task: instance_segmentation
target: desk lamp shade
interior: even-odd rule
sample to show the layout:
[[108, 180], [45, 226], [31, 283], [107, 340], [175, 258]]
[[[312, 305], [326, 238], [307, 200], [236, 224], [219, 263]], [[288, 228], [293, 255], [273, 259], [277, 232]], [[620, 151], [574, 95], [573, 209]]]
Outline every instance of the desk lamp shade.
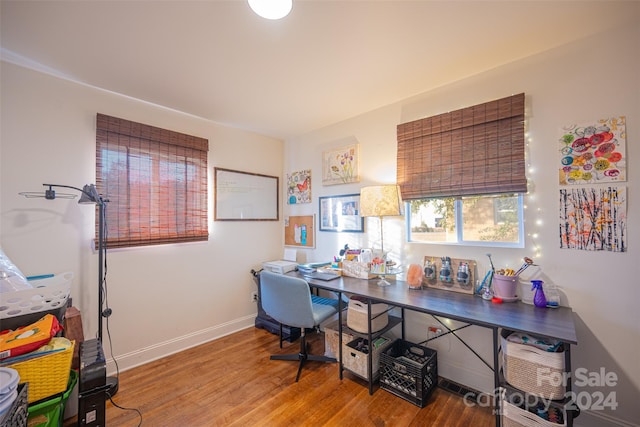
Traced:
[[395, 185], [381, 185], [375, 186], [362, 187], [360, 195], [360, 210], [361, 216], [366, 217], [400, 216], [403, 215], [403, 205], [399, 186]]
[[380, 223], [381, 252], [383, 258], [385, 258], [383, 228], [383, 216], [399, 216], [403, 215], [403, 205], [399, 186], [395, 185], [381, 185], [375, 186], [362, 187], [360, 195], [360, 214], [364, 217], [379, 217]]

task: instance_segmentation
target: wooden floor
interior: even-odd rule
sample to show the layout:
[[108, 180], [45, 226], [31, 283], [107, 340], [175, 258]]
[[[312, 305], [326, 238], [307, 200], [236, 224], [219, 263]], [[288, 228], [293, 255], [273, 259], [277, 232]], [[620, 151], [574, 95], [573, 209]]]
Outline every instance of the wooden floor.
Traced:
[[[462, 397], [439, 388], [435, 390], [425, 408], [420, 408], [384, 390], [378, 389], [370, 396], [364, 382], [347, 374], [343, 380], [339, 379], [337, 364], [310, 362], [304, 367], [299, 383], [295, 382], [297, 364], [293, 362], [268, 360], [271, 353], [298, 353], [298, 342], [291, 343], [285, 342], [282, 350], [278, 346], [278, 338], [263, 329], [250, 328], [231, 335], [125, 372], [120, 373], [119, 392], [113, 399], [118, 406], [139, 409], [143, 419], [133, 410], [122, 410], [107, 402], [107, 426], [114, 426], [164, 426], [369, 426], [495, 426], [495, 420], [491, 409], [465, 405]], [[324, 339], [322, 333], [312, 333], [308, 336], [313, 354], [324, 353]], [[75, 417], [65, 421], [64, 426], [73, 426], [76, 422]]]

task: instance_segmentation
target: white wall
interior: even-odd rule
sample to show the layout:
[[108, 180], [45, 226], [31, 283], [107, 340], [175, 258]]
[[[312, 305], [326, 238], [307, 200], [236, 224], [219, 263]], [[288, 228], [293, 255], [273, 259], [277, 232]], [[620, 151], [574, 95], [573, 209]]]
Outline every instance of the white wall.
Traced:
[[[392, 248], [392, 255], [404, 263], [421, 262], [425, 254], [477, 259], [481, 273], [488, 268], [487, 252], [491, 252], [495, 264], [519, 266], [524, 256], [532, 256], [542, 267], [539, 274], [543, 281], [561, 286], [564, 301], [574, 309], [579, 344], [573, 348], [572, 359], [573, 368], [585, 368], [597, 372], [602, 367], [618, 376], [617, 387], [582, 387], [585, 398], [597, 399], [596, 391], [613, 392], [619, 405], [616, 410], [590, 411], [576, 420], [576, 425], [602, 426], [638, 422], [640, 413], [637, 401], [640, 394], [640, 317], [639, 313], [640, 241], [640, 188], [637, 184], [640, 152], [637, 148], [640, 137], [640, 57], [640, 29], [637, 25], [587, 39], [513, 63], [296, 138], [286, 141], [285, 173], [311, 167], [313, 176], [313, 205], [285, 206], [290, 215], [318, 213], [317, 196], [358, 193], [360, 187], [368, 184], [395, 182], [396, 162], [396, 126], [401, 123], [461, 108], [522, 92], [526, 94], [530, 191], [526, 198], [526, 247], [522, 250], [406, 243], [402, 219], [385, 218], [385, 249]], [[585, 122], [624, 114], [627, 118], [628, 181], [621, 184], [627, 187], [628, 211], [627, 253], [594, 252], [560, 249], [558, 234], [559, 189], [557, 167], [559, 161], [557, 143], [562, 125]], [[492, 373], [454, 338], [448, 337], [433, 344], [439, 351], [439, 374], [485, 392], [493, 388]], [[362, 181], [358, 184], [322, 186], [320, 176], [322, 151], [353, 140], [360, 143]], [[318, 232], [316, 249], [307, 253], [309, 261], [327, 260], [348, 242], [353, 247], [379, 245], [379, 226], [376, 218], [366, 223], [367, 234]], [[491, 332], [474, 326], [460, 332], [486, 360], [491, 361]], [[427, 337], [426, 325], [438, 324], [426, 316], [410, 316], [408, 335], [410, 339], [423, 340]]]
[[[213, 170], [215, 166], [270, 175], [280, 176], [283, 166], [283, 142], [259, 135], [234, 129], [128, 98], [46, 75], [2, 62], [0, 242], [5, 252], [26, 275], [71, 271], [76, 275], [72, 287], [73, 304], [81, 310], [85, 337], [94, 337], [97, 331], [97, 256], [90, 248], [94, 231], [94, 208], [76, 204], [77, 200], [27, 199], [17, 194], [22, 191], [43, 191], [42, 183], [55, 183], [79, 187], [95, 181], [95, 119], [98, 112], [209, 139], [209, 206], [213, 206]], [[253, 324], [257, 307], [250, 300], [250, 295], [256, 288], [249, 270], [260, 267], [262, 261], [281, 257], [283, 240], [282, 222], [213, 222], [211, 213], [209, 219], [209, 242], [115, 250], [108, 252], [108, 301], [114, 312], [109, 322], [114, 354], [117, 358], [121, 370], [232, 332]]]

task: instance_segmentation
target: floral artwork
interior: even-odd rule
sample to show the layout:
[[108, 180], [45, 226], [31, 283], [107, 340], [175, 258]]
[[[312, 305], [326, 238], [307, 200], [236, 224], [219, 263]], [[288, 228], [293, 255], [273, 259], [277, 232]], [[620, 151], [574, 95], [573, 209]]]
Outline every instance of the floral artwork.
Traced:
[[359, 160], [358, 151], [358, 144], [351, 145], [328, 151], [323, 152], [323, 172], [322, 181], [323, 185], [328, 185], [343, 184], [355, 182], [359, 182], [358, 167]]
[[560, 189], [560, 225], [559, 229], [560, 237], [560, 248], [596, 251], [627, 252], [627, 214], [626, 187], [604, 187], [602, 188], [586, 188]]
[[304, 170], [300, 171], [297, 171], [287, 175], [287, 203], [291, 205], [296, 204], [311, 203], [311, 170]]
[[586, 184], [626, 181], [626, 138], [625, 115], [598, 120], [597, 122], [584, 125], [571, 125], [563, 128], [563, 134], [559, 140], [561, 159], [561, 165], [559, 171], [559, 181], [561, 185]]

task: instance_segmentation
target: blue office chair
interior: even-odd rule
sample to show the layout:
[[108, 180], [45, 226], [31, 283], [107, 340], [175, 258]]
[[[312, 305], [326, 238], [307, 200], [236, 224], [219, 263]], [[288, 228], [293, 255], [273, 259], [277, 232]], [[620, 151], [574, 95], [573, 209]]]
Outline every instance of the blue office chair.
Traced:
[[305, 333], [305, 329], [318, 327], [323, 322], [338, 312], [338, 299], [322, 298], [311, 294], [309, 284], [304, 280], [300, 278], [278, 274], [263, 270], [260, 275], [261, 301], [263, 308], [268, 315], [280, 323], [282, 329], [282, 324], [300, 328], [301, 332], [300, 343], [300, 350], [298, 354], [276, 355], [271, 355], [270, 360], [299, 360], [299, 365], [296, 380], [298, 382], [305, 361], [337, 362], [336, 358], [308, 354]]

